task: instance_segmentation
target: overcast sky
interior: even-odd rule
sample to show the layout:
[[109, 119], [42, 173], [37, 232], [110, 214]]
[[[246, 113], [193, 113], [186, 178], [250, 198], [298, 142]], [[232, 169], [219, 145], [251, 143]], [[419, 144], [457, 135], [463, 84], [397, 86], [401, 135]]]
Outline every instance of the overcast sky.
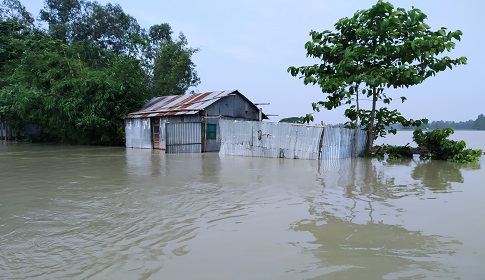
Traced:
[[[191, 47], [199, 47], [201, 51], [193, 56], [201, 83], [194, 91], [201, 92], [236, 89], [255, 103], [271, 103], [262, 107], [265, 113], [279, 115], [270, 118], [273, 122], [285, 117], [302, 116], [311, 112], [311, 103], [325, 98], [318, 86], [304, 85], [302, 81], [287, 73], [288, 66], [303, 66], [313, 62], [306, 59], [304, 44], [310, 39], [308, 35], [311, 30], [321, 31], [333, 28], [336, 21], [343, 17], [351, 17], [355, 11], [369, 8], [377, 2], [373, 0], [307, 0], [303, 1], [273, 0], [241, 0], [237, 1], [219, 0], [113, 0], [99, 0], [100, 4], [113, 3], [120, 4], [125, 12], [136, 18], [140, 25], [147, 29], [154, 24], [169, 23], [176, 33], [184, 32]], [[482, 70], [485, 63], [483, 54], [485, 31], [481, 23], [485, 6], [485, 0], [443, 0], [439, 1], [391, 0], [394, 6], [408, 9], [413, 6], [422, 10], [428, 17], [427, 23], [435, 30], [443, 26], [451, 30], [461, 29], [464, 34], [456, 49], [447, 55], [453, 57], [466, 56], [469, 64], [436, 74], [420, 85], [397, 91], [390, 91], [392, 97], [406, 96], [408, 100], [402, 105], [398, 99], [388, 107], [399, 109], [405, 117], [414, 119], [426, 117], [430, 120], [449, 120], [460, 121], [475, 120], [479, 114], [485, 114], [485, 100]], [[346, 121], [341, 110], [314, 112], [316, 122], [330, 124]], [[43, 0], [20, 0], [35, 17], [43, 6]]]

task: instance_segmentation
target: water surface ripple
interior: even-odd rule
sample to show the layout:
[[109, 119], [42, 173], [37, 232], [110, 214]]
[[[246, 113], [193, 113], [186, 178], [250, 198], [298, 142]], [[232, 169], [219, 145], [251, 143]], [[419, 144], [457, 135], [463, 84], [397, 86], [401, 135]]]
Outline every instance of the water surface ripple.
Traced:
[[485, 277], [482, 267], [485, 262], [485, 223], [481, 215], [485, 212], [482, 161], [476, 165], [457, 165], [441, 162], [423, 162], [418, 159], [390, 163], [369, 159], [352, 159], [324, 162], [301, 160], [226, 157], [215, 154], [165, 154], [158, 151], [116, 148], [0, 143], [0, 279], [323, 279], [409, 279], [436, 278], [481, 279]]

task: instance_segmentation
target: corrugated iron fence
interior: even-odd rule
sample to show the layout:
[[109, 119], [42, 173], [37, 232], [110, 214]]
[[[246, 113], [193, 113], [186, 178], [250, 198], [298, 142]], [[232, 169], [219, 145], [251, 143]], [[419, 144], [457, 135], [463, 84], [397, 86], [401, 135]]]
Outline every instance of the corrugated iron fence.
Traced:
[[[259, 157], [284, 158], [307, 159], [333, 159], [348, 158], [354, 156], [354, 149], [353, 140], [354, 130], [350, 129], [319, 126], [313, 126], [297, 125], [286, 123], [274, 123], [242, 121], [224, 120], [220, 120], [220, 129], [221, 145], [220, 154]], [[364, 131], [358, 129], [357, 138], [357, 153], [361, 154], [365, 149], [366, 136]]]

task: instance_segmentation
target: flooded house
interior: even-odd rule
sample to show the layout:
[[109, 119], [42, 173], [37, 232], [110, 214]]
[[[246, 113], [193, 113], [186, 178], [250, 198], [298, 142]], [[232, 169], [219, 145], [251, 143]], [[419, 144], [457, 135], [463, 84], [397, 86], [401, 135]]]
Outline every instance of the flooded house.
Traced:
[[269, 118], [257, 106], [237, 90], [229, 90], [227, 91], [218, 91], [180, 95], [154, 97], [138, 111], [129, 114], [125, 119], [126, 147], [136, 148], [159, 149], [166, 150], [167, 153], [188, 153], [215, 152], [220, 150], [221, 142], [219, 120], [259, 121]]

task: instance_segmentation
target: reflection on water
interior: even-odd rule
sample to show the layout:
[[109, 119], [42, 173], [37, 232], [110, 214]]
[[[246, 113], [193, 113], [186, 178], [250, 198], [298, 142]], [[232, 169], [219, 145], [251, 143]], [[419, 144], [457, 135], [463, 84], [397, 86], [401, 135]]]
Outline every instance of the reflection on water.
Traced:
[[435, 261], [444, 256], [452, 256], [459, 241], [434, 235], [426, 235], [419, 231], [410, 231], [401, 225], [389, 223], [386, 216], [398, 217], [403, 210], [394, 205], [394, 201], [406, 196], [417, 197], [425, 194], [422, 184], [414, 183], [406, 185], [397, 183], [398, 178], [392, 176], [389, 168], [412, 168], [412, 161], [394, 162], [379, 162], [375, 160], [363, 160], [359, 159], [347, 163], [345, 167], [335, 172], [331, 170], [323, 173], [319, 179], [324, 189], [319, 196], [308, 198], [312, 219], [303, 219], [295, 224], [294, 230], [308, 232], [314, 236], [313, 245], [306, 249], [321, 260], [311, 272], [318, 276], [325, 276], [325, 279], [367, 279], [402, 278], [417, 279], [431, 277], [447, 277], [455, 273], [454, 269]]
[[165, 154], [159, 151], [117, 148], [10, 144], [0, 146], [0, 272], [4, 279], [56, 279], [60, 278], [93, 279], [383, 279], [449, 278], [478, 279], [485, 277], [481, 267], [485, 260], [485, 246], [479, 237], [485, 233], [485, 225], [481, 216], [484, 211], [482, 182], [485, 172], [478, 166], [464, 166], [414, 160], [387, 162], [369, 159], [326, 161], [225, 157], [214, 154]]
[[409, 231], [399, 225], [388, 225], [380, 223], [357, 224], [334, 217], [326, 213], [320, 213], [321, 218], [313, 220], [304, 220], [296, 224], [295, 230], [311, 232], [315, 238], [313, 242], [317, 247], [306, 249], [321, 260], [311, 274], [318, 276], [325, 276], [325, 279], [366, 279], [401, 278], [417, 279], [431, 277], [447, 277], [455, 273], [452, 268], [448, 268], [444, 265], [436, 262], [442, 255], [453, 255], [453, 242], [442, 241], [436, 236], [427, 236], [418, 231]]
[[420, 180], [423, 185], [431, 189], [436, 191], [441, 190], [446, 190], [451, 188], [453, 183], [464, 183], [464, 178], [462, 174], [461, 170], [465, 169], [478, 170], [480, 169], [480, 163], [472, 163], [464, 164], [454, 163], [443, 161], [424, 161], [424, 162], [417, 164], [413, 171], [412, 178], [416, 180]]

